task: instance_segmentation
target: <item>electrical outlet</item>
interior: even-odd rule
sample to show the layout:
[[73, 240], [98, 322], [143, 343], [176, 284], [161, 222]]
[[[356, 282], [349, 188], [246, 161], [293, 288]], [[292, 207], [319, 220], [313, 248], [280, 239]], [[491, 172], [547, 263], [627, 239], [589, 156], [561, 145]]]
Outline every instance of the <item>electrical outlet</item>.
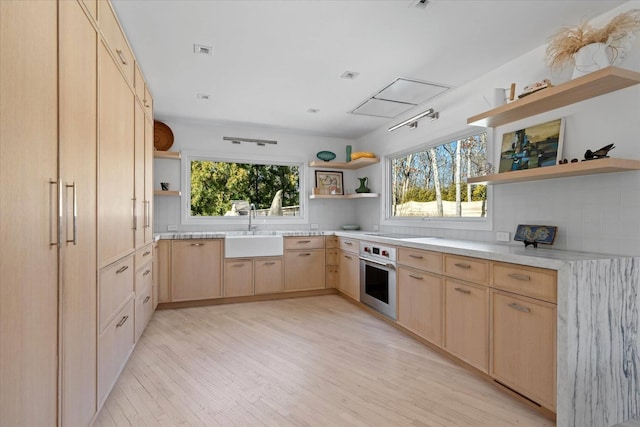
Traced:
[[168, 225], [167, 227], [167, 231], [177, 231], [177, 225]]
[[508, 232], [496, 232], [496, 241], [503, 242], [509, 242], [510, 240], [510, 233]]
[[311, 223], [313, 224], [310, 224], [310, 229], [313, 230], [317, 230], [319, 227], [319, 225], [315, 223]]
[[379, 226], [378, 224], [374, 224], [373, 227], [373, 231], [379, 231]]

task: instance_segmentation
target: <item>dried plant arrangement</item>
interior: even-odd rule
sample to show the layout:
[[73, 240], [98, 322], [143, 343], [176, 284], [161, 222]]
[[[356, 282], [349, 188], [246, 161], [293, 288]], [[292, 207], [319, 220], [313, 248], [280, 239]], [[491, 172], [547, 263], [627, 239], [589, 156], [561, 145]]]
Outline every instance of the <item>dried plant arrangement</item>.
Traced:
[[558, 70], [569, 64], [573, 64], [574, 56], [582, 47], [594, 43], [604, 43], [612, 49], [615, 58], [623, 57], [633, 38], [634, 33], [640, 30], [640, 9], [633, 9], [615, 16], [605, 27], [598, 29], [585, 22], [573, 28], [563, 28], [551, 37], [546, 52], [547, 66], [552, 70]]

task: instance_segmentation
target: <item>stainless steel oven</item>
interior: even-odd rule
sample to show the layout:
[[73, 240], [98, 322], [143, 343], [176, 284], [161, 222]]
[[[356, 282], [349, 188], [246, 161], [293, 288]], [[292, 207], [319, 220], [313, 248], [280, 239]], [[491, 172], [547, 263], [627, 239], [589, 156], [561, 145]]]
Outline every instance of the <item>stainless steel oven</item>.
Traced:
[[360, 301], [392, 319], [396, 320], [396, 248], [386, 246], [371, 242], [361, 241], [359, 250], [360, 268]]

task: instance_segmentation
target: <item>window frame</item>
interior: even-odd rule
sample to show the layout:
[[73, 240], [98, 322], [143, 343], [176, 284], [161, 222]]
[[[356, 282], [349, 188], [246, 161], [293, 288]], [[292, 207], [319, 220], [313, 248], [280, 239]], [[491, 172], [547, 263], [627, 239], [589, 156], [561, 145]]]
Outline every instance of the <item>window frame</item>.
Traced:
[[490, 162], [493, 157], [493, 129], [474, 126], [461, 131], [439, 138], [399, 151], [385, 155], [383, 159], [384, 163], [382, 170], [383, 196], [380, 223], [386, 226], [400, 226], [423, 227], [450, 229], [475, 230], [481, 231], [492, 230], [493, 226], [493, 190], [492, 185], [487, 185], [487, 201], [486, 205], [487, 213], [486, 217], [475, 218], [471, 217], [392, 217], [392, 163], [393, 159], [413, 153], [430, 149], [457, 140], [466, 138], [483, 132], [487, 132], [487, 161]]
[[191, 216], [191, 161], [198, 160], [218, 162], [258, 164], [262, 165], [297, 166], [299, 170], [299, 209], [300, 215], [296, 217], [287, 216], [279, 217], [259, 217], [254, 221], [254, 225], [269, 225], [304, 224], [308, 223], [306, 192], [306, 178], [307, 168], [304, 162], [293, 160], [273, 160], [268, 158], [253, 156], [228, 156], [202, 152], [183, 152], [181, 164], [182, 170], [182, 179], [181, 191], [184, 196], [181, 205], [181, 225], [206, 225], [231, 226], [248, 225], [247, 217], [227, 216], [206, 217], [200, 216]]

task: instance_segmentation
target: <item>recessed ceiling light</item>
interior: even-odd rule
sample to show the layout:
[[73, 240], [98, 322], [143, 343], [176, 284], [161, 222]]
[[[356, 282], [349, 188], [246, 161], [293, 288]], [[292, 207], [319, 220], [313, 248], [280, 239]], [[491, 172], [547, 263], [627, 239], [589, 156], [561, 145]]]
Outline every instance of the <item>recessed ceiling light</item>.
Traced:
[[361, 73], [350, 71], [345, 71], [341, 76], [341, 78], [348, 79], [354, 79]]
[[321, 110], [314, 108], [310, 108], [306, 111], [309, 113], [317, 113]]
[[213, 50], [213, 46], [208, 46], [196, 44], [193, 45], [194, 53], [198, 54], [211, 55], [212, 55]]
[[197, 93], [197, 99], [204, 100], [210, 100], [210, 95], [208, 94], [203, 94], [199, 93], [198, 95]]

